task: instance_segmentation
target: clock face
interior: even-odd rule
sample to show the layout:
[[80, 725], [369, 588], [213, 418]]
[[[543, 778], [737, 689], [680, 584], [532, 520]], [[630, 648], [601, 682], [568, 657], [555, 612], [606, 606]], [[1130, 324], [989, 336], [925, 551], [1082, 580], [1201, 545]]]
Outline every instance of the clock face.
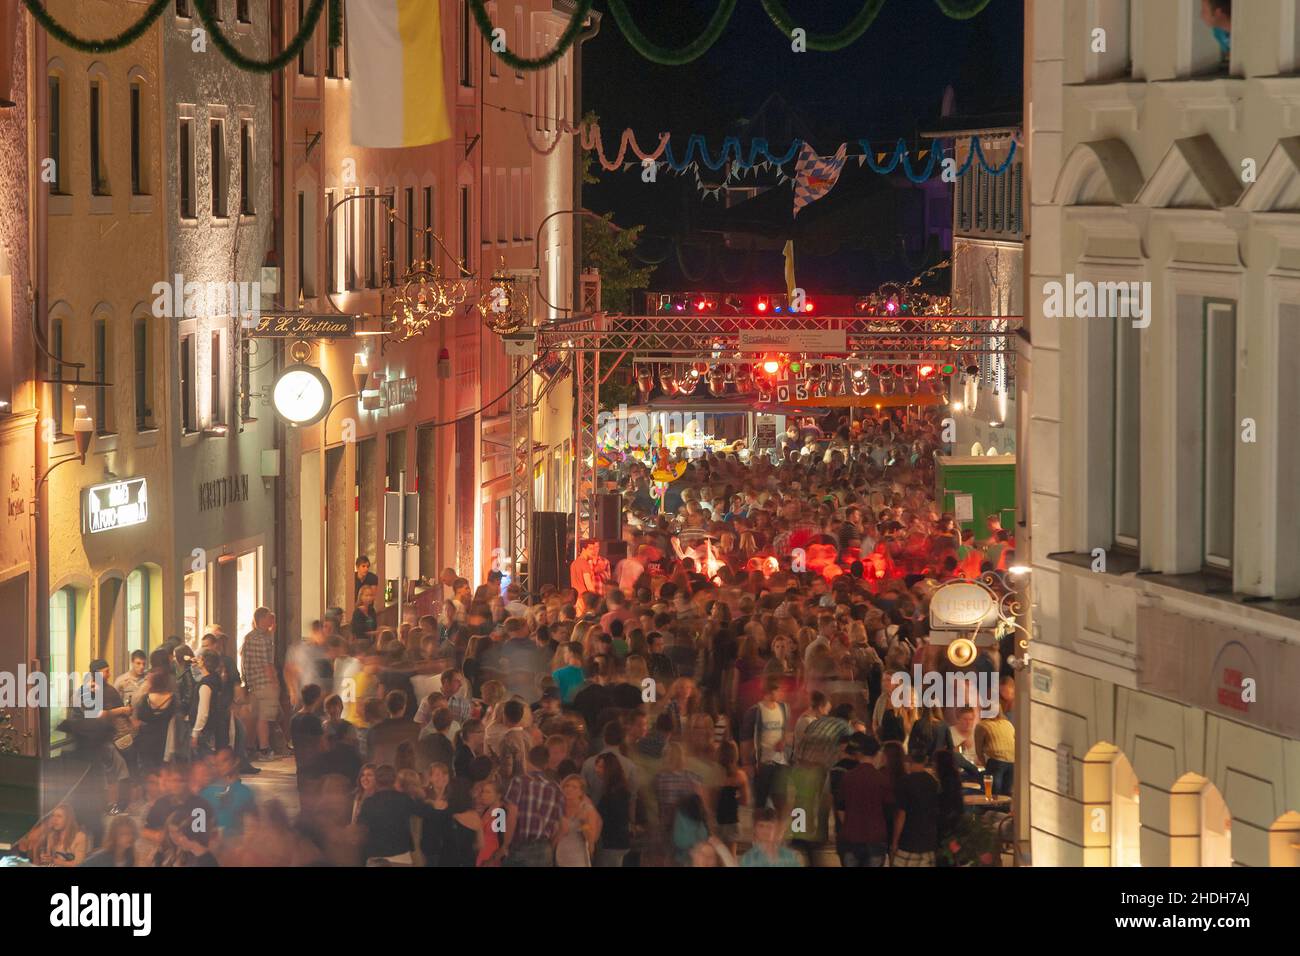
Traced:
[[273, 387], [273, 401], [277, 413], [288, 422], [297, 426], [306, 426], [318, 422], [327, 412], [332, 396], [332, 391], [327, 379], [315, 367], [299, 364], [284, 369], [277, 378]]

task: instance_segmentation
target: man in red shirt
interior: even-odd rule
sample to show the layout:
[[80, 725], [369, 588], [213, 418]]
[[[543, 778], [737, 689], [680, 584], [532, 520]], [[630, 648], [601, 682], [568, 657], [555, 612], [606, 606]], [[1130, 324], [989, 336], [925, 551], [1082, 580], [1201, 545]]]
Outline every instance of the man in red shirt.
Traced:
[[881, 747], [875, 738], [862, 733], [851, 736], [846, 747], [847, 754], [858, 761], [858, 766], [846, 772], [840, 782], [837, 812], [838, 852], [844, 867], [882, 867], [886, 858], [889, 837], [886, 808], [894, 803], [893, 787], [887, 774], [875, 765]]

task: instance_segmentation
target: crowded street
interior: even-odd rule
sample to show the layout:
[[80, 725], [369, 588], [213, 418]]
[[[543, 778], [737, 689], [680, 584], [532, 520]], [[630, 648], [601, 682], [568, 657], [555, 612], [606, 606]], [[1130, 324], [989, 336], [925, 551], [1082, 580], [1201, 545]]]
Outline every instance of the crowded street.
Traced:
[[[789, 900], [836, 900], [850, 868], [940, 906], [953, 925], [1216, 932], [1286, 926], [1285, 883], [1270, 874], [1300, 865], [1300, 429], [1300, 0], [0, 0], [0, 697], [0, 886], [19, 931], [192, 939], [196, 903], [236, 898], [234, 925], [253, 935], [291, 919], [300, 944], [373, 945], [385, 911], [454, 912], [462, 925], [530, 929], [560, 912], [547, 878], [487, 871], [616, 869], [614, 917], [683, 913], [690, 879], [771, 895], [754, 874], [681, 874], [663, 897], [660, 871], [782, 868]], [[341, 868], [366, 871], [361, 912], [322, 909]], [[469, 869], [451, 895], [426, 870]]]

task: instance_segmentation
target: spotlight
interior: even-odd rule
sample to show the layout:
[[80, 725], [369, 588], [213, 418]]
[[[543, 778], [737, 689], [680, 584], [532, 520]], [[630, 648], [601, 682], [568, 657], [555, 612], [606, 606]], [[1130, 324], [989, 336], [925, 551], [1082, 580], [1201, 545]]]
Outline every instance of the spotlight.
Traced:
[[919, 366], [918, 371], [919, 378], [924, 379], [929, 379], [935, 372], [935, 366], [926, 364]]
[[769, 304], [767, 298], [760, 298], [756, 305], [756, 310], [760, 313], [766, 313], [769, 308]]
[[769, 375], [774, 375], [778, 373], [780, 369], [780, 365], [779, 361], [769, 359], [763, 362], [762, 368], [765, 373]]
[[814, 305], [812, 301], [806, 301], [804, 305], [804, 313], [811, 313], [814, 309]]

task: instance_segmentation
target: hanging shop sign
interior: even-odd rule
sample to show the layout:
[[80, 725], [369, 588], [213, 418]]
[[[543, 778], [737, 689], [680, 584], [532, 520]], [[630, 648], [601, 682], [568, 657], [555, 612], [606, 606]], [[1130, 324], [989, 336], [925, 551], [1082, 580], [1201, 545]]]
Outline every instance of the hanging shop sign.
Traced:
[[148, 519], [148, 502], [146, 478], [140, 477], [90, 487], [85, 490], [82, 504], [83, 524], [83, 533], [92, 534], [142, 524]]
[[236, 474], [200, 483], [198, 487], [198, 502], [200, 512], [222, 508], [230, 504], [248, 501], [248, 474]]
[[847, 335], [845, 329], [751, 329], [739, 331], [739, 352], [770, 352], [838, 354], [848, 352]]
[[290, 313], [284, 314], [269, 314], [263, 313], [255, 326], [244, 333], [246, 337], [257, 338], [335, 339], [353, 337], [355, 330], [354, 317], [347, 315], [321, 315]]
[[998, 621], [997, 602], [992, 592], [981, 584], [971, 581], [958, 580], [948, 582], [936, 590], [930, 598], [930, 628], [937, 631], [960, 631], [994, 626]]

